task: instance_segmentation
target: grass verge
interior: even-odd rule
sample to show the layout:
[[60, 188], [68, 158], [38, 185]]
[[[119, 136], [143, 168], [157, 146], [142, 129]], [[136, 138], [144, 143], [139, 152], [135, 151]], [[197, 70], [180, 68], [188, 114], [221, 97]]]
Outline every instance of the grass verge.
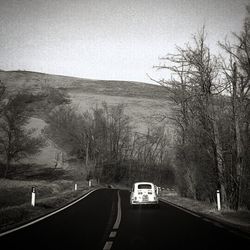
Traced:
[[[78, 182], [78, 186], [77, 190], [74, 190], [74, 183], [70, 181], [63, 180], [52, 183], [48, 183], [44, 181], [25, 181], [1, 180], [0, 185], [1, 194], [0, 221], [0, 233], [11, 229], [19, 226], [51, 212], [66, 205], [80, 197], [89, 191], [97, 186], [90, 188], [88, 187], [87, 182]], [[36, 204], [33, 208], [30, 201], [31, 195], [31, 188], [34, 184], [37, 188], [36, 200]]]

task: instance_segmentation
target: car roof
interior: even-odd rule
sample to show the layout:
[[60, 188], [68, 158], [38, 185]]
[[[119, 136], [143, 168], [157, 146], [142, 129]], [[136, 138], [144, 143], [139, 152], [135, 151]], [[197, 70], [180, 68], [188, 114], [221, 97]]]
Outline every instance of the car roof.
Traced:
[[151, 182], [135, 182], [134, 185], [145, 184], [155, 185]]

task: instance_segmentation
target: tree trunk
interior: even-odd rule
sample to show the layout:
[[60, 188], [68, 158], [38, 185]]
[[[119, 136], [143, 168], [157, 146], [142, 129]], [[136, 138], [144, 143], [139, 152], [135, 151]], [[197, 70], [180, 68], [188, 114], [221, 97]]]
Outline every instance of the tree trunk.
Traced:
[[241, 109], [241, 104], [238, 96], [237, 95], [238, 90], [237, 89], [237, 68], [236, 63], [234, 63], [233, 68], [233, 79], [232, 84], [233, 90], [232, 103], [233, 111], [234, 129], [235, 137], [234, 135], [235, 143], [235, 153], [236, 157], [235, 166], [235, 187], [233, 191], [232, 196], [233, 197], [232, 202], [230, 205], [231, 209], [238, 210], [241, 192], [241, 185], [243, 166], [243, 145], [241, 135], [240, 126], [240, 122], [242, 114]]
[[224, 167], [223, 156], [222, 149], [219, 137], [219, 131], [218, 126], [214, 118], [213, 121], [214, 138], [215, 144], [215, 161], [217, 166], [218, 176], [218, 182], [221, 193], [221, 197], [222, 203], [227, 203], [227, 195], [225, 186], [224, 173], [225, 172]]
[[220, 134], [217, 122], [217, 118], [215, 114], [215, 106], [213, 97], [209, 91], [209, 93], [207, 98], [208, 112], [208, 118], [209, 116], [212, 124], [212, 130], [213, 134], [211, 133], [214, 143], [214, 159], [218, 178], [217, 183], [218, 181], [218, 188], [220, 189], [221, 195], [221, 199], [223, 205], [223, 203], [227, 203], [228, 199], [226, 191], [225, 174], [225, 166], [224, 162], [222, 146], [220, 138]]
[[4, 174], [4, 178], [8, 177], [7, 176], [10, 164], [10, 160], [9, 156], [7, 156], [6, 165], [6, 166]]
[[86, 144], [86, 149], [85, 162], [86, 168], [88, 166], [89, 152], [89, 143]]

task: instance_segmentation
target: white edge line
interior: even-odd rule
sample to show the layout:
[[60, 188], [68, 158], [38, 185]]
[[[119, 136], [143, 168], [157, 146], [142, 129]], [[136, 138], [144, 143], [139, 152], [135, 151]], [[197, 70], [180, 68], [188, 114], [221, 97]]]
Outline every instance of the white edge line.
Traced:
[[196, 217], [200, 218], [202, 217], [197, 214], [190, 211], [186, 209], [176, 205], [161, 198], [159, 198], [159, 200], [170, 205], [175, 207], [176, 208], [181, 210], [192, 215]]
[[202, 218], [202, 220], [214, 225], [214, 226], [219, 227], [225, 229], [229, 230], [226, 228], [226, 227], [219, 222], [212, 220], [211, 220], [208, 218]]
[[38, 222], [55, 214], [73, 205], [81, 200], [85, 198], [89, 195], [95, 191], [99, 190], [100, 189], [102, 188], [97, 188], [87, 193], [80, 198], [69, 204], [64, 207], [61, 208], [44, 216], [41, 217], [28, 223], [13, 229], [7, 231], [0, 234], [0, 238], [1, 237], [5, 235], [16, 231], [29, 226]]
[[225, 227], [221, 224], [218, 222], [210, 221], [211, 223], [217, 227], [224, 228], [225, 230]]
[[192, 215], [200, 218], [204, 221], [211, 223], [218, 227], [222, 228], [235, 234], [245, 238], [248, 239], [250, 239], [250, 237], [247, 235], [243, 235], [232, 229], [229, 229], [223, 225], [220, 224], [220, 222], [215, 222], [207, 218], [203, 218], [200, 216], [187, 210], [176, 205], [161, 198], [159, 198], [159, 200], [175, 207]]
[[211, 223], [211, 222], [212, 221], [207, 218], [203, 218], [203, 222], [204, 221]]
[[118, 209], [116, 221], [113, 227], [113, 229], [118, 229], [121, 221], [121, 201], [119, 191], [118, 192], [118, 206], [117, 210]]

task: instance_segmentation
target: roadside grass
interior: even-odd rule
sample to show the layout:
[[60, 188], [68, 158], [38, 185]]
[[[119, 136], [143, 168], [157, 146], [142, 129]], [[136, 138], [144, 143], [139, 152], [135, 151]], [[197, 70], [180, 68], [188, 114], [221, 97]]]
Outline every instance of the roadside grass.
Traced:
[[[11, 166], [8, 176], [8, 179], [0, 179], [0, 233], [10, 229], [11, 229], [36, 218], [49, 213], [65, 205], [81, 196], [90, 190], [88, 183], [82, 176], [74, 172], [61, 169], [57, 169], [46, 167], [42, 167], [38, 165], [29, 165], [21, 164]], [[35, 207], [31, 207], [31, 199], [32, 187], [35, 187], [36, 193], [36, 203]], [[97, 187], [96, 183], [93, 183], [93, 187]], [[75, 184], [77, 184], [77, 190], [75, 190]]]
[[221, 211], [218, 211], [216, 203], [211, 203], [204, 201], [198, 201], [190, 198], [180, 197], [176, 192], [172, 191], [163, 190], [160, 194], [160, 198], [174, 204], [192, 211], [205, 216], [209, 218], [217, 220], [225, 223], [229, 225], [237, 228], [249, 234], [250, 234], [250, 211], [243, 207], [242, 207], [237, 211], [235, 211], [223, 206]]
[[[62, 180], [51, 183], [44, 181], [30, 181], [2, 180], [1, 178], [0, 191], [1, 198], [0, 215], [0, 232], [3, 232], [21, 225], [37, 218], [41, 216], [49, 213], [71, 202], [91, 190], [92, 189], [88, 187], [88, 183], [86, 181], [78, 182], [77, 189], [78, 190], [74, 190], [75, 181]], [[36, 196], [36, 204], [33, 208], [31, 205], [31, 187], [35, 184], [37, 189]]]
[[12, 206], [16, 206], [30, 201], [32, 187], [36, 187], [36, 197], [43, 198], [55, 195], [68, 189], [73, 189], [73, 185], [72, 181], [66, 180], [61, 180], [52, 182], [36, 180], [32, 181], [16, 180], [0, 179], [0, 208]]

